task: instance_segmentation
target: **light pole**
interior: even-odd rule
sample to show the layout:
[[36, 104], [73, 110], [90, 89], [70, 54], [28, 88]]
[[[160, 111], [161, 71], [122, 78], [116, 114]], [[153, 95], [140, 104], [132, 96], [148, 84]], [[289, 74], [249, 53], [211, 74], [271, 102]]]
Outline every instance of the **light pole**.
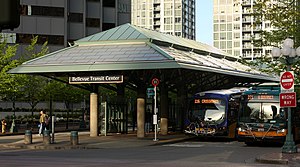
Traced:
[[[288, 38], [284, 40], [283, 43], [282, 49], [278, 48], [277, 47], [273, 48], [271, 53], [274, 58], [277, 58], [281, 56], [279, 55], [283, 55], [283, 59], [284, 59], [287, 66], [287, 71], [290, 71], [291, 69], [291, 65], [294, 61], [296, 56], [300, 56], [300, 47], [299, 47], [296, 49], [292, 48], [294, 47], [294, 42], [292, 39]], [[292, 125], [291, 127], [292, 119], [291, 109], [292, 108], [288, 107], [288, 134], [287, 134], [285, 142], [282, 148], [282, 152], [285, 153], [295, 153], [297, 152], [297, 148], [294, 142], [292, 132]]]

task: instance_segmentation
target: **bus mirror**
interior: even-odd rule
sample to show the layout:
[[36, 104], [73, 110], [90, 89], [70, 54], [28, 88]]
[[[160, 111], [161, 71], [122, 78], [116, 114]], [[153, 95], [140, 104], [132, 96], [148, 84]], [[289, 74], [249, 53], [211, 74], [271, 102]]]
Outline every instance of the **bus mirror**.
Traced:
[[271, 124], [275, 124], [276, 122], [276, 120], [271, 120], [270, 122]]

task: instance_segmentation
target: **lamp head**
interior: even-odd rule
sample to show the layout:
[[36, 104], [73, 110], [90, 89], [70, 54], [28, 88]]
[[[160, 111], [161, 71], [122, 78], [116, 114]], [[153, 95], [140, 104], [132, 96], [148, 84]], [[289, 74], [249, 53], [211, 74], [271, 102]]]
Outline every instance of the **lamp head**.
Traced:
[[[281, 54], [281, 49], [276, 47], [274, 47], [273, 49], [272, 47], [271, 55], [276, 58], [280, 56]], [[299, 51], [300, 53], [300, 48]]]
[[292, 48], [288, 46], [283, 46], [282, 50], [281, 48], [281, 53], [285, 56], [290, 56], [291, 52], [292, 52]]
[[287, 46], [288, 47], [293, 48], [294, 46], [294, 41], [290, 38], [286, 38], [283, 42], [283, 47]]

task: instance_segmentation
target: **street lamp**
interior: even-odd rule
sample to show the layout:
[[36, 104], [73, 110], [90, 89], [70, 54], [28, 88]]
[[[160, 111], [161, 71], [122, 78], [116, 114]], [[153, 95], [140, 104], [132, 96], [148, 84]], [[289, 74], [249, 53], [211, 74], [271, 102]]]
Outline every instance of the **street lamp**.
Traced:
[[[296, 56], [300, 56], [300, 47], [299, 47], [296, 49], [292, 48], [294, 47], [294, 42], [292, 39], [288, 38], [284, 40], [283, 43], [282, 49], [278, 48], [277, 47], [273, 48], [271, 53], [274, 58], [279, 58], [281, 54], [283, 57], [287, 66], [287, 71], [290, 71], [291, 69], [291, 65], [294, 61]], [[287, 134], [285, 142], [282, 148], [282, 152], [285, 153], [295, 153], [297, 152], [297, 148], [293, 140], [293, 136], [291, 132], [292, 131], [291, 120], [292, 120], [291, 109], [292, 108], [288, 107], [288, 134]]]

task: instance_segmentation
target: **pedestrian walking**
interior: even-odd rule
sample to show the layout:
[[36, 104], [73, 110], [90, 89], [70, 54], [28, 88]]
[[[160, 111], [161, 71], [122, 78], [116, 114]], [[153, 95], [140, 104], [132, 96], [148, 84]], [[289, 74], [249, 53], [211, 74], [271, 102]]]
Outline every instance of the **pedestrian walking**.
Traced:
[[43, 133], [46, 127], [46, 115], [43, 110], [41, 111], [40, 112], [40, 116], [39, 123], [40, 121], [39, 128], [39, 135], [41, 136]]
[[5, 119], [2, 119], [1, 124], [2, 122], [2, 133], [6, 133], [6, 128], [7, 124]]

